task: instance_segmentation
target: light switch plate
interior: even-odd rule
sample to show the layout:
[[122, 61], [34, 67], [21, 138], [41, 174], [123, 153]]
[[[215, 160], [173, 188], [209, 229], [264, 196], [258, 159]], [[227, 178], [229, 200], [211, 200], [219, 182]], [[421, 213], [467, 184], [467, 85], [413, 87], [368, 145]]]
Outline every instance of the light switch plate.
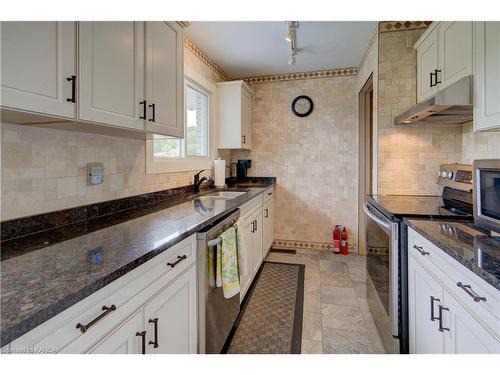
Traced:
[[102, 163], [98, 162], [94, 162], [90, 163], [87, 163], [87, 184], [90, 185], [98, 185], [102, 183], [104, 179], [104, 167]]

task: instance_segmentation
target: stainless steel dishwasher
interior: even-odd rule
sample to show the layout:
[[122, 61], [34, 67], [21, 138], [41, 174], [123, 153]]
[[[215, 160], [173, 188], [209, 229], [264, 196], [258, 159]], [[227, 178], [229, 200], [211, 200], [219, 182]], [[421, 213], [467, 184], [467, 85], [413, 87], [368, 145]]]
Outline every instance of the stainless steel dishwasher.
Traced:
[[198, 276], [198, 353], [216, 354], [220, 353], [229, 334], [237, 318], [240, 311], [240, 293], [229, 299], [224, 298], [223, 294], [222, 287], [216, 287], [214, 282], [210, 280], [209, 268], [215, 271], [217, 238], [226, 230], [235, 224], [240, 214], [240, 210], [236, 209], [197, 233], [197, 254]]

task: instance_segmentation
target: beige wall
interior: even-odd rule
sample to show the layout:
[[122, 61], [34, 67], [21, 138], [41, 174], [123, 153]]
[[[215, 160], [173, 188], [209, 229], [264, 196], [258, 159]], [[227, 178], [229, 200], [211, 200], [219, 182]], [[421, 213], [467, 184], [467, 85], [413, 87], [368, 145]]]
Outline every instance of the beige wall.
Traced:
[[[30, 127], [1, 123], [2, 159], [1, 220], [5, 220], [124, 197], [186, 185], [192, 182], [193, 172], [172, 173], [148, 175], [145, 171], [145, 142], [141, 140], [113, 137], [57, 130]], [[220, 77], [190, 51], [185, 49], [185, 68], [197, 71], [199, 75], [212, 82], [221, 81]], [[103, 184], [96, 186], [86, 186], [86, 164], [93, 161], [103, 162], [105, 169], [105, 176]]]
[[397, 126], [393, 124], [394, 117], [398, 115], [416, 103], [416, 53], [412, 46], [424, 30], [414, 30], [379, 33], [378, 112], [378, 194], [401, 194], [405, 195], [418, 194], [440, 194], [439, 188], [436, 182], [436, 174], [441, 163], [461, 162], [462, 157], [462, 125], [445, 125], [433, 126], [425, 125]]
[[[331, 229], [336, 224], [346, 225], [350, 235], [350, 244], [355, 246], [357, 235], [357, 147], [356, 96], [355, 92], [356, 76], [350, 76], [257, 84], [251, 87], [256, 91], [252, 104], [252, 152], [233, 152], [233, 161], [247, 157], [252, 159], [252, 166], [248, 173], [252, 176], [276, 176], [278, 180], [274, 203], [275, 211], [275, 239], [321, 242], [331, 242]], [[299, 95], [309, 95], [314, 103], [314, 110], [308, 117], [302, 118], [296, 117], [291, 110], [292, 100]]]

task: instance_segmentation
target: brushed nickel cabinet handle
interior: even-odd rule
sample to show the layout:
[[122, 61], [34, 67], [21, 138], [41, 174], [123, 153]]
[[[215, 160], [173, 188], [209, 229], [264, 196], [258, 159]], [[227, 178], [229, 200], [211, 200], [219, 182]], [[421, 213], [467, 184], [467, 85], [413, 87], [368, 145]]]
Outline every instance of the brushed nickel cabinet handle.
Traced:
[[446, 331], [450, 331], [450, 329], [448, 328], [443, 327], [443, 312], [444, 310], [449, 311], [449, 309], [442, 306], [443, 305], [438, 305], [438, 310], [439, 308], [438, 315], [439, 326], [438, 330], [441, 332]]
[[431, 311], [430, 318], [431, 321], [436, 321], [434, 320], [439, 319], [434, 316], [434, 302], [440, 302], [440, 299], [436, 298], [432, 296], [430, 296]]
[[463, 290], [471, 297], [472, 297], [475, 302], [485, 301], [487, 300], [486, 297], [479, 296], [479, 295], [472, 290], [471, 285], [465, 285], [461, 282], [458, 282], [457, 285], [459, 287]]
[[417, 250], [420, 254], [426, 256], [424, 255], [429, 255], [430, 253], [423, 250], [423, 247], [415, 245], [412, 247]]

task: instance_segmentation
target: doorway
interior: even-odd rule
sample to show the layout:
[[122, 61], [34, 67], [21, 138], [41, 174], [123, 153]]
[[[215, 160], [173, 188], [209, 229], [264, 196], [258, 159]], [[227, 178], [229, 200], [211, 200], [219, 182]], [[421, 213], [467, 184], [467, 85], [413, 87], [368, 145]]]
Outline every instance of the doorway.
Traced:
[[366, 195], [373, 194], [373, 152], [374, 126], [373, 111], [374, 107], [373, 82], [373, 73], [367, 80], [359, 93], [359, 144], [358, 167], [359, 171], [358, 192], [358, 253], [365, 256], [367, 251], [366, 246], [365, 229], [366, 225], [363, 207]]

